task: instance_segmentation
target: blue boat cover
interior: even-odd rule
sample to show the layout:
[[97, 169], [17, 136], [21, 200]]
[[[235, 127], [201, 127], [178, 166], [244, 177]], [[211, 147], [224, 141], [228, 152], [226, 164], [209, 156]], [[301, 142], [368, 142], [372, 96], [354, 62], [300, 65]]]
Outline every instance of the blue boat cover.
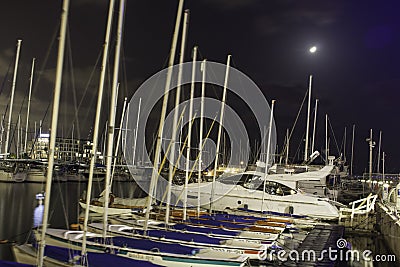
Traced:
[[16, 262], [7, 261], [3, 260], [0, 260], [0, 266], [3, 267], [33, 267], [33, 265], [24, 264]]
[[200, 216], [200, 218], [205, 219], [207, 219], [219, 221], [230, 221], [238, 223], [254, 224], [257, 221], [262, 219], [258, 218], [251, 218], [239, 216], [230, 215], [226, 214], [216, 214], [214, 215], [204, 215]]
[[191, 223], [207, 225], [219, 227], [242, 230], [249, 226], [248, 225], [238, 224], [226, 222], [222, 222], [213, 220], [205, 220], [193, 219], [189, 219], [189, 220]]
[[[137, 260], [115, 255], [106, 253], [88, 252], [87, 257], [88, 266], [93, 267], [99, 267], [122, 266], [130, 266], [153, 267], [161, 266], [150, 262]], [[81, 252], [77, 250], [73, 250], [66, 248], [54, 246], [45, 246], [45, 254], [46, 256], [57, 260], [62, 262], [79, 264]], [[29, 264], [25, 266], [30, 266]]]
[[270, 211], [262, 211], [264, 212], [248, 209], [243, 208], [239, 208], [237, 209], [249, 212], [264, 214], [274, 215], [281, 216], [296, 218], [307, 218], [307, 216], [305, 215], [298, 215], [287, 213], [276, 212]]
[[172, 226], [173, 229], [180, 230], [185, 230], [193, 232], [199, 232], [209, 234], [221, 235], [228, 236], [233, 236], [231, 237], [238, 236], [240, 233], [240, 231], [222, 229], [220, 228], [212, 228], [206, 227], [192, 226], [185, 224], [176, 224]]
[[88, 240], [102, 244], [106, 243], [121, 247], [122, 248], [127, 248], [138, 249], [148, 251], [166, 253], [170, 253], [184, 255], [194, 255], [199, 252], [199, 249], [195, 247], [187, 246], [182, 245], [156, 241], [140, 238], [126, 237], [120, 236], [116, 236], [111, 239], [107, 238], [107, 240], [105, 243], [103, 238], [88, 238]]
[[[163, 230], [148, 230], [147, 233], [148, 236], [163, 238], [174, 240], [179, 240], [183, 241], [200, 243], [209, 244], [221, 244], [222, 239], [214, 237], [210, 237], [203, 234], [187, 233]], [[144, 234], [144, 230], [136, 230], [136, 232], [142, 235]]]

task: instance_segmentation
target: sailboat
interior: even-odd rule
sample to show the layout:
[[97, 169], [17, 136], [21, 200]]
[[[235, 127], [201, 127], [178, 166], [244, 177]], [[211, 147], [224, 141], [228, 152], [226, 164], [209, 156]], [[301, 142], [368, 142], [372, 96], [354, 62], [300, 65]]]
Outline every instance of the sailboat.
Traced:
[[41, 267], [45, 264], [47, 266], [80, 266], [90, 261], [92, 266], [110, 266], [111, 263], [122, 266], [131, 265], [158, 266], [137, 260], [119, 257], [115, 255], [100, 253], [94, 253], [90, 252], [86, 253], [82, 257], [80, 249], [77, 251], [73, 251], [67, 248], [46, 245], [46, 238], [52, 179], [52, 174], [54, 163], [54, 154], [55, 142], [57, 131], [58, 114], [61, 86], [64, 49], [64, 43], [66, 30], [66, 26], [69, 4], [69, 0], [64, 0], [62, 8], [62, 17], [60, 29], [59, 50], [57, 63], [56, 80], [54, 92], [54, 101], [52, 119], [52, 132], [50, 142], [50, 151], [48, 161], [48, 169], [46, 187], [46, 195], [42, 221], [40, 230], [33, 232], [37, 233], [35, 240], [39, 240], [37, 245], [35, 242], [19, 245], [15, 244], [12, 248], [15, 257], [18, 262], [25, 263], [34, 264]]

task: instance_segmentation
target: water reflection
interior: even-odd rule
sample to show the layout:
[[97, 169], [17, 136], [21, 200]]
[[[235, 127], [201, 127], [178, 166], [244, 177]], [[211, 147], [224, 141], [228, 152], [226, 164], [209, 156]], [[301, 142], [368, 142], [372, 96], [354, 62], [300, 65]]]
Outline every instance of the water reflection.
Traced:
[[[43, 206], [40, 207], [39, 202], [36, 198], [36, 194], [43, 192], [45, 188], [45, 184], [33, 183], [0, 183], [0, 216], [1, 220], [0, 227], [0, 240], [4, 240], [20, 242], [24, 242], [29, 238], [31, 227], [38, 223], [34, 223], [35, 209], [39, 207], [38, 213]], [[60, 228], [68, 228], [70, 224], [77, 222], [79, 215], [81, 211], [79, 207], [79, 199], [82, 195], [83, 191], [87, 189], [87, 184], [68, 182], [55, 182], [52, 186], [49, 216], [49, 222], [51, 227]], [[143, 196], [143, 192], [133, 182], [113, 183], [113, 193], [117, 196], [124, 197]], [[0, 259], [13, 260], [9, 242], [4, 244], [0, 244]], [[94, 183], [92, 195], [96, 198], [104, 188], [103, 183]]]
[[[382, 255], [382, 259], [387, 259], [392, 257], [388, 255], [394, 255], [386, 245], [383, 237], [377, 234], [373, 236], [358, 236], [346, 237], [346, 240], [351, 243], [351, 249], [358, 251], [362, 256], [363, 251], [369, 250], [372, 252], [371, 256], [374, 257], [378, 255], [378, 257]], [[387, 261], [374, 262], [370, 261], [364, 261], [360, 255], [360, 260], [358, 261], [355, 260], [348, 263], [348, 266], [355, 267], [388, 267], [399, 266], [399, 262]]]

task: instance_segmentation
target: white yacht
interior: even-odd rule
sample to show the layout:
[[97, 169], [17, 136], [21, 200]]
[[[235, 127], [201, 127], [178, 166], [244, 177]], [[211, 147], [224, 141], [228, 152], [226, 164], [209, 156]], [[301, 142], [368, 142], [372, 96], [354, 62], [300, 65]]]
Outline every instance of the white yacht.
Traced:
[[[308, 177], [315, 179], [321, 175], [329, 175], [328, 168], [323, 167], [321, 170], [302, 173], [296, 175], [292, 174], [292, 179], [282, 179], [282, 177], [273, 175], [266, 175], [258, 171], [247, 171], [240, 174], [224, 177], [220, 177], [216, 182], [203, 182], [200, 186], [196, 183], [188, 184], [188, 193], [187, 202], [189, 205], [196, 206], [198, 202], [198, 193], [200, 189], [200, 205], [204, 208], [211, 208], [217, 211], [223, 211], [227, 209], [235, 209], [242, 208], [260, 211], [269, 211], [299, 215], [303, 215], [326, 220], [336, 220], [339, 216], [339, 212], [337, 208], [329, 199], [306, 193], [297, 189], [295, 181], [299, 181]], [[172, 190], [177, 196], [182, 195], [183, 186], [174, 186]]]

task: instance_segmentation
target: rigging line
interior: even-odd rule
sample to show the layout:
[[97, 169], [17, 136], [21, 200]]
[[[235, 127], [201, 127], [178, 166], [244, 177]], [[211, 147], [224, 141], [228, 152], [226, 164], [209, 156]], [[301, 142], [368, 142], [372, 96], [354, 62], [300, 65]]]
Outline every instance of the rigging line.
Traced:
[[[55, 41], [58, 40], [58, 35], [59, 27], [61, 22], [60, 22], [55, 25], [55, 29], [49, 46], [46, 53], [45, 58], [41, 67], [39, 73], [43, 74], [49, 58], [50, 57], [51, 49], [54, 45]], [[35, 90], [38, 86], [39, 83], [41, 79], [41, 75], [38, 76], [36, 80], [35, 78], [35, 84], [32, 89], [32, 96], [35, 91]], [[36, 134], [35, 132], [35, 138], [31, 148], [31, 150], [29, 154], [31, 156], [33, 152], [34, 144], [36, 143], [38, 136], [39, 129], [38, 129]], [[44, 122], [51, 104], [51, 101], [49, 100], [47, 108], [44, 115], [42, 119], [42, 122]]]
[[[195, 170], [195, 168], [198, 164], [200, 156], [201, 150], [202, 152], [205, 146], [206, 142], [204, 142], [200, 141], [202, 145], [201, 148], [202, 149], [198, 151], [200, 152], [198, 153], [192, 168], [189, 175], [188, 180], [190, 181], [193, 174]], [[212, 123], [210, 126], [210, 128], [207, 133], [206, 137], [203, 139], [207, 140], [209, 136], [210, 135], [217, 117], [219, 115], [217, 114], [216, 114]], [[177, 198], [177, 200], [176, 205], [181, 198], [183, 193], [183, 190], [182, 190]]]
[[[289, 135], [289, 136], [284, 142], [284, 148], [281, 154], [281, 157], [283, 157], [283, 154], [284, 156], [288, 147], [288, 142], [289, 142], [291, 138], [298, 120], [302, 109], [308, 94], [308, 87], [307, 89], [302, 102], [301, 104], [298, 112], [294, 123]], [[304, 137], [304, 134], [303, 135]]]
[[[172, 145], [172, 138], [168, 145], [167, 150], [165, 153], [159, 169], [158, 172], [158, 176], [159, 176], [161, 172], [169, 154], [170, 149]], [[183, 120], [184, 113], [186, 108], [186, 104], [183, 108], [179, 118], [179, 120], [176, 126], [176, 128], [178, 128], [182, 122]], [[161, 206], [166, 196], [168, 190], [166, 190], [163, 195], [160, 205]], [[176, 167], [173, 170], [172, 176], [175, 176]], [[168, 162], [170, 163], [168, 164], [174, 164], [174, 168], [175, 167], [175, 163]], [[178, 163], [179, 162], [179, 158], [176, 162]], [[157, 176], [157, 180], [156, 183], [158, 181], [158, 177]], [[181, 151], [180, 155], [182, 153]]]
[[[77, 107], [77, 111], [79, 112], [82, 105], [84, 101], [86, 95], [93, 80], [93, 78], [96, 72], [96, 70], [99, 64], [102, 54], [102, 47], [101, 50], [98, 54], [95, 64], [89, 76], [89, 78], [85, 86], [84, 91], [82, 95], [81, 99]], [[87, 105], [86, 106], [87, 102], [85, 102], [85, 107], [92, 107], [93, 105], [94, 99], [96, 98], [96, 94], [92, 94], [91, 96], [92, 96], [89, 102], [89, 105]], [[85, 113], [85, 117], [83, 119], [83, 124], [87, 124], [86, 123], [88, 119], [89, 112], [83, 112]], [[75, 118], [73, 122], [74, 124], [75, 120]]]
[[[58, 42], [58, 35], [60, 24], [62, 22], [58, 22], [55, 26], [54, 32], [49, 45], [47, 49], [46, 50], [47, 52], [44, 58], [44, 60], [40, 69], [39, 73], [42, 74], [45, 72], [45, 68], [49, 59], [52, 49], [55, 45], [54, 45], [57, 40]], [[36, 90], [41, 79], [41, 75], [39, 75], [35, 81], [35, 83], [32, 89], [32, 95], [34, 95], [34, 93]]]
[[[73, 97], [74, 107], [74, 121], [76, 121], [77, 134], [77, 138], [80, 140], [81, 139], [80, 130], [80, 126], [78, 116], [77, 102], [76, 89], [76, 84], [74, 72], [72, 55], [71, 38], [70, 29], [68, 25], [67, 36], [67, 43], [68, 55], [67, 59], [70, 66], [71, 84]], [[66, 132], [71, 132], [71, 135], [73, 135], [74, 126], [72, 126], [76, 123], [72, 122], [70, 127], [72, 127]]]
[[338, 152], [340, 156], [340, 152], [341, 152], [338, 145], [333, 129], [331, 123], [329, 116], [328, 117], [328, 121], [331, 132], [332, 132], [332, 136], [333, 136], [337, 151], [338, 151]]
[[1, 95], [4, 89], [6, 81], [7, 81], [8, 76], [10, 72], [10, 69], [13, 63], [14, 62], [10, 62], [5, 76], [4, 77], [3, 82], [2, 80], [2, 84], [0, 88], [0, 95]]
[[[61, 203], [61, 205], [63, 212], [64, 218], [66, 225], [65, 225], [68, 230], [70, 223], [68, 219], [68, 208], [66, 207], [66, 203], [68, 203], [68, 198], [65, 202], [64, 199], [63, 195], [62, 197], [61, 183], [59, 182], [57, 187], [58, 189], [59, 194]], [[68, 193], [67, 192], [66, 197], [68, 197]]]
[[[40, 132], [40, 126], [39, 129], [38, 128], [35, 134], [35, 138], [32, 144], [31, 150], [29, 154], [30, 158], [31, 157], [34, 151], [35, 145], [37, 141], [39, 136], [38, 135], [39, 131]], [[44, 120], [47, 115], [49, 109], [51, 105], [50, 101], [46, 109], [45, 113], [43, 117], [42, 123], [43, 125]]]
[[123, 76], [121, 80], [123, 80], [124, 84], [122, 87], [124, 91], [124, 95], [127, 97], [130, 95], [128, 91], [128, 89], [127, 70], [126, 70], [127, 68], [125, 52], [124, 43], [123, 45], [123, 40], [120, 41], [122, 42], [121, 47], [122, 61], [121, 59], [122, 68], [121, 66], [122, 71], [121, 71]]

